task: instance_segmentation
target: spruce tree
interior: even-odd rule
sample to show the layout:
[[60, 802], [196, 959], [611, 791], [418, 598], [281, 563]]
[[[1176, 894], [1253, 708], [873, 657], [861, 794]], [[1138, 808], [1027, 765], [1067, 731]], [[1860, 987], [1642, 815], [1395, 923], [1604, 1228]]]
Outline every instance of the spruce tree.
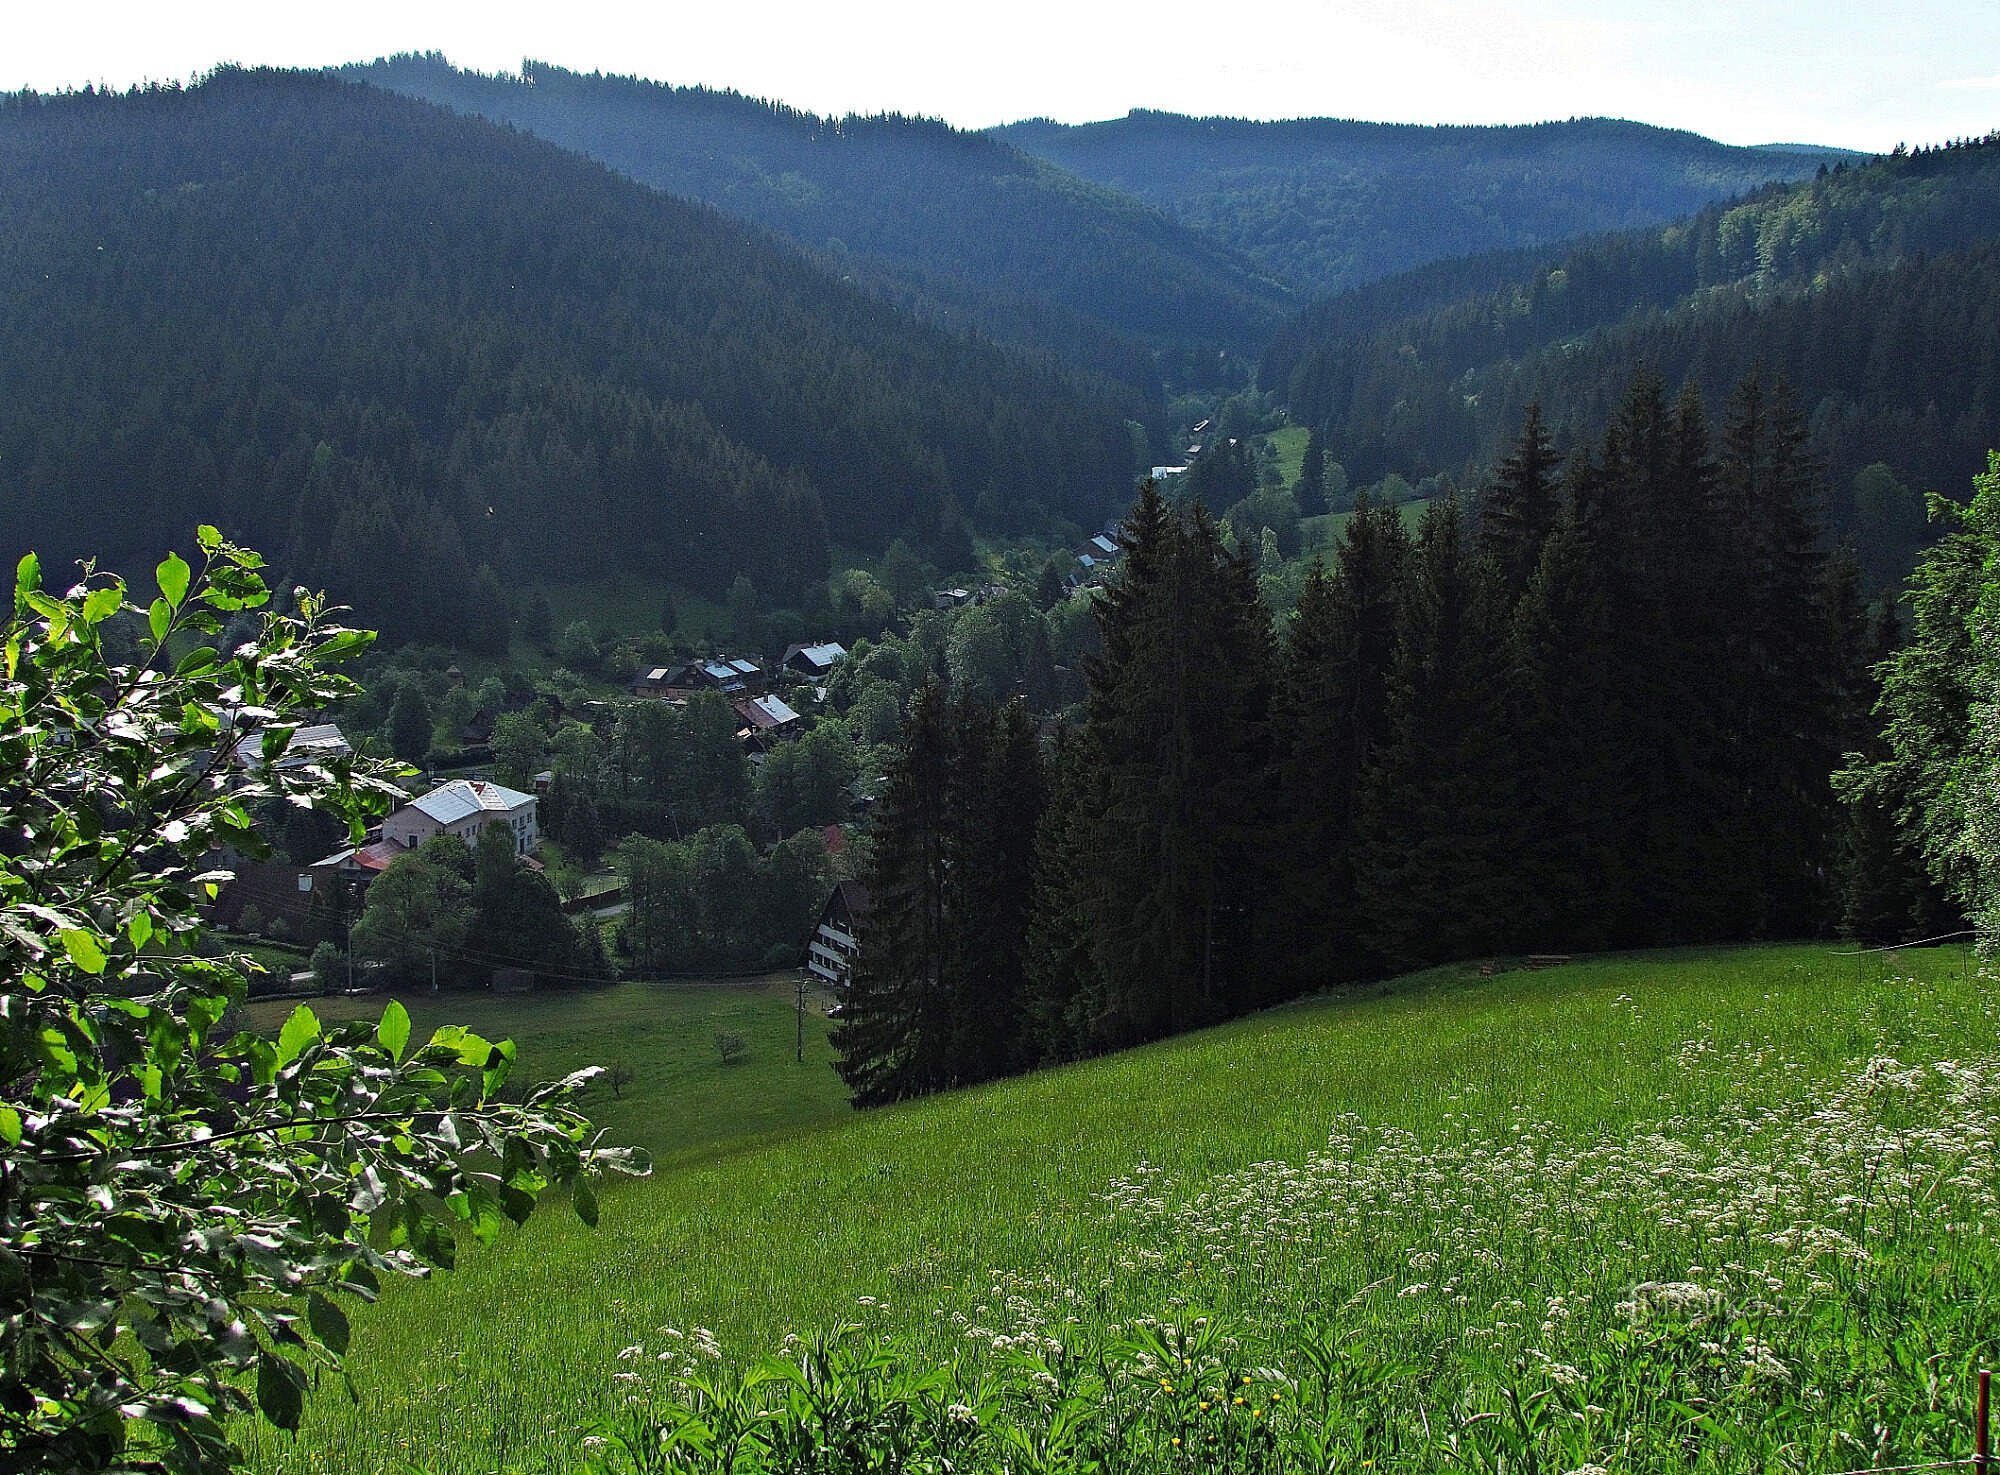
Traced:
[[1277, 883], [1276, 968], [1295, 991], [1365, 976], [1375, 962], [1358, 928], [1354, 848], [1360, 785], [1384, 735], [1388, 682], [1398, 639], [1397, 619], [1410, 545], [1398, 509], [1373, 507], [1364, 495], [1343, 534], [1334, 571], [1309, 570], [1283, 654], [1274, 708], [1285, 862]]
[[1559, 479], [1561, 461], [1538, 401], [1528, 404], [1519, 435], [1509, 455], [1502, 461], [1480, 503], [1479, 551], [1493, 563], [1499, 580], [1499, 594], [1509, 606], [1518, 599], [1536, 568], [1542, 544], [1553, 527], [1560, 504]]
[[1310, 430], [1300, 473], [1295, 492], [1301, 513], [1308, 516], [1329, 512], [1326, 496], [1326, 452], [1321, 430], [1316, 426]]
[[1105, 653], [1087, 669], [1091, 754], [1101, 770], [1083, 832], [1098, 864], [1088, 908], [1105, 995], [1095, 1046], [1123, 1045], [1226, 1016], [1257, 996], [1256, 960], [1252, 950], [1271, 791], [1267, 772], [1271, 631], [1249, 561], [1226, 551], [1206, 508], [1169, 509], [1149, 482], [1127, 523], [1129, 554], [1099, 608]]
[[1531, 952], [1601, 948], [1622, 940], [1635, 878], [1621, 839], [1633, 829], [1632, 757], [1622, 740], [1622, 706], [1613, 679], [1611, 597], [1605, 568], [1580, 521], [1566, 511], [1546, 541], [1536, 570], [1514, 611], [1508, 634], [1508, 708], [1514, 773], [1516, 857], [1520, 887], [1512, 924], [1500, 933], [1507, 945]]
[[1838, 694], [1833, 681], [1842, 661], [1831, 645], [1822, 599], [1825, 575], [1817, 513], [1819, 470], [1807, 451], [1804, 421], [1787, 390], [1766, 388], [1755, 374], [1739, 388], [1723, 433], [1717, 496], [1732, 516], [1739, 541], [1738, 575], [1742, 647], [1735, 668], [1743, 835], [1756, 837], [1756, 894], [1762, 902], [1750, 924], [1763, 935], [1792, 936], [1823, 929], [1832, 909], [1826, 862], [1837, 826], [1829, 775], [1839, 759], [1831, 740]]
[[1389, 963], [1407, 967], [1489, 950], [1513, 900], [1509, 829], [1512, 772], [1506, 754], [1495, 591], [1483, 563], [1474, 557], [1455, 495], [1428, 508], [1418, 535], [1405, 595], [1401, 640], [1390, 678], [1385, 740], [1364, 781], [1356, 863], [1363, 927], [1374, 949]]
[[945, 697], [936, 684], [927, 682], [912, 698], [899, 747], [887, 774], [872, 831], [873, 850], [866, 880], [871, 902], [866, 930], [833, 1039], [838, 1069], [857, 1106], [875, 1105], [939, 1089], [955, 1077], [948, 1054], [951, 1038], [944, 978], [947, 960], [947, 835], [950, 822], [950, 735]]
[[1026, 944], [1023, 1016], [1026, 1045], [1035, 1062], [1052, 1063], [1074, 1059], [1098, 1047], [1106, 1037], [1107, 989], [1095, 946], [1097, 864], [1091, 849], [1091, 822], [1102, 804], [1094, 789], [1103, 777], [1103, 766], [1088, 751], [1088, 732], [1064, 728], [1057, 731], [1048, 765], [1047, 800], [1034, 834], [1032, 897]]

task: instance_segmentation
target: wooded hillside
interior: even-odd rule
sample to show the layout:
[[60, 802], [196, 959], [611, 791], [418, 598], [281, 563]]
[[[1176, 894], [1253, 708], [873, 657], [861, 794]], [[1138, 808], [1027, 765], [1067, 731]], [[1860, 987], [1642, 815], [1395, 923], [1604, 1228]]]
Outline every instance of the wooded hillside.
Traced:
[[1127, 417], [1147, 413], [1127, 392], [917, 321], [825, 273], [756, 231], [521, 134], [328, 76], [224, 70], [194, 89], [5, 99], [0, 118], [0, 335], [0, 449], [10, 550], [38, 546], [48, 565], [89, 551], [114, 559], [153, 549], [170, 530], [209, 520], [271, 552], [285, 575], [329, 586], [394, 633], [492, 645], [504, 589], [522, 577], [628, 567], [714, 591], [744, 571], [767, 596], [825, 572], [827, 540], [875, 551], [900, 533], [923, 539], [951, 498], [988, 520], [1095, 519], [1129, 495], [1133, 455]]
[[1323, 118], [1265, 122], [1135, 111], [1123, 119], [1071, 126], [1036, 119], [995, 131], [1017, 147], [1162, 208], [1181, 222], [1237, 249], [1269, 271], [1311, 293], [1336, 291], [1440, 259], [1670, 220], [1770, 181], [1800, 178], [1840, 153], [1729, 147], [1694, 134], [1601, 117], [1509, 127], [1414, 126]]

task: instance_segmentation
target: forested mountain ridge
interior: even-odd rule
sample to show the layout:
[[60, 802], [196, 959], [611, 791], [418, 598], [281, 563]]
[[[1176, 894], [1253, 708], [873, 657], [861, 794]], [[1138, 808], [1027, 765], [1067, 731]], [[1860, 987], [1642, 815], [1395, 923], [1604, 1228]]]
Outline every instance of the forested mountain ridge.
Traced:
[[589, 155], [647, 184], [709, 203], [787, 236], [847, 272], [941, 316], [1003, 338], [1028, 341], [1131, 380], [1151, 373], [1136, 347], [1253, 351], [1291, 303], [1290, 294], [1234, 253], [1127, 196], [1081, 179], [985, 134], [964, 132], [937, 121], [895, 115], [833, 119], [724, 91], [569, 71], [528, 60], [519, 79], [459, 71], [439, 56], [406, 55], [342, 69], [349, 77], [511, 125]]
[[[1858, 472], [1878, 462], [1917, 485], [1958, 488], [1980, 467], [2000, 410], [2000, 138], [1878, 160], [1706, 209], [1681, 222], [1551, 249], [1444, 265], [1333, 297], [1302, 314], [1266, 349], [1260, 377], [1301, 422], [1321, 428], [1328, 448], [1356, 476], [1474, 471], [1493, 462], [1531, 401], [1540, 400], [1565, 437], [1588, 435], [1604, 424], [1636, 366], [1693, 383], [1714, 402], [1755, 366], [1789, 383], [1800, 396], [1838, 494], [1828, 512], [1837, 533], [1871, 512], [1849, 504], [1844, 491]], [[1863, 541], [1922, 536], [1920, 507], [1913, 528], [1876, 529]]]
[[6, 99], [0, 106], [0, 276], [0, 452], [9, 550], [38, 546], [46, 563], [88, 552], [121, 559], [203, 520], [270, 551], [286, 575], [339, 589], [369, 623], [450, 642], [505, 639], [504, 586], [529, 578], [621, 568], [716, 591], [744, 571], [769, 598], [825, 573], [828, 535], [865, 550], [933, 524], [950, 497], [998, 516], [1097, 518], [1130, 489], [1133, 400], [1047, 363], [928, 326], [828, 276], [756, 229], [644, 187], [549, 143], [327, 75], [223, 70], [193, 89]]
[[1797, 179], [1845, 156], [1840, 150], [1730, 147], [1691, 133], [1603, 117], [1504, 127], [1422, 126], [1320, 118], [1264, 122], [1136, 110], [1124, 118], [1075, 126], [1034, 119], [993, 130], [1008, 142], [1090, 179], [1124, 190], [1225, 243], [1308, 293], [1334, 292], [1432, 261], [1669, 220], [1773, 180]]

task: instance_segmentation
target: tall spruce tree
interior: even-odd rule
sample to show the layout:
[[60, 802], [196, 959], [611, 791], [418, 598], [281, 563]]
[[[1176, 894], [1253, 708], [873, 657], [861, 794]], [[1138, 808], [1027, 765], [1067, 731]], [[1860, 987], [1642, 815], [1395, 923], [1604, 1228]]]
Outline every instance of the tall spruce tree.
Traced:
[[953, 699], [951, 723], [954, 734], [949, 912], [954, 1043], [950, 1049], [962, 1080], [983, 1080], [1024, 1068], [1034, 1062], [1026, 1027], [1026, 952], [1032, 899], [1036, 828], [1044, 800], [1044, 777], [1037, 737], [1025, 704], [1017, 699], [995, 710], [965, 696]]
[[1274, 710], [1286, 860], [1276, 884], [1277, 908], [1274, 970], [1300, 989], [1363, 977], [1376, 963], [1359, 926], [1354, 851], [1361, 782], [1384, 736], [1390, 672], [1397, 646], [1401, 586], [1409, 559], [1409, 541], [1398, 509], [1373, 507], [1364, 493], [1343, 533], [1334, 571], [1309, 570], [1282, 657]]
[[1537, 568], [1515, 610], [1508, 633], [1508, 705], [1517, 801], [1515, 856], [1521, 883], [1513, 924], [1502, 933], [1508, 945], [1534, 952], [1606, 947], [1619, 939], [1635, 880], [1622, 841], [1633, 829], [1629, 815], [1636, 804], [1630, 754], [1622, 740], [1622, 709], [1614, 681], [1612, 603], [1606, 570], [1587, 529], [1572, 511], [1565, 511], [1544, 545]]
[[1748, 922], [1761, 935], [1790, 936], [1825, 929], [1832, 916], [1830, 857], [1837, 829], [1830, 775], [1840, 758], [1835, 744], [1838, 673], [1846, 663], [1831, 642], [1824, 608], [1825, 570], [1817, 511], [1820, 474], [1806, 447], [1807, 429], [1791, 395], [1752, 375], [1739, 387], [1723, 432], [1717, 498], [1733, 521], [1738, 547], [1736, 615], [1742, 644], [1735, 666], [1742, 834], [1756, 839], [1754, 894], [1762, 904]]
[[1502, 599], [1509, 607], [1519, 598], [1535, 571], [1543, 545], [1554, 525], [1560, 506], [1560, 473], [1561, 461], [1538, 400], [1527, 405], [1519, 435], [1509, 455], [1502, 461], [1481, 500], [1479, 512], [1479, 551], [1494, 564]]
[[956, 1078], [947, 987], [951, 733], [944, 693], [928, 681], [913, 697], [879, 803], [868, 882], [871, 906], [865, 945], [860, 951], [833, 1040], [838, 1068], [857, 1106], [875, 1105], [943, 1088]]
[[1102, 806], [1095, 789], [1103, 777], [1103, 766], [1088, 752], [1089, 730], [1058, 729], [1048, 762], [1047, 801], [1035, 832], [1031, 911], [1025, 951], [1024, 1026], [1031, 1054], [1042, 1064], [1077, 1058], [1106, 1038], [1107, 991], [1094, 944], [1096, 863], [1090, 847], [1090, 823]]
[[1091, 809], [1078, 828], [1097, 865], [1084, 906], [1104, 995], [1089, 1048], [1116, 1047], [1227, 1016], [1261, 996], [1253, 945], [1271, 793], [1268, 767], [1272, 632], [1249, 561], [1226, 550], [1204, 506], [1169, 508], [1151, 482], [1145, 484], [1126, 527], [1130, 552], [1099, 606], [1104, 652], [1088, 668], [1089, 753], [1100, 773], [1087, 788]]
[[1300, 474], [1294, 490], [1301, 514], [1309, 516], [1329, 512], [1326, 496], [1326, 454], [1322, 431], [1316, 426], [1309, 431]]
[[1391, 674], [1385, 740], [1364, 781], [1357, 868], [1363, 923], [1374, 949], [1390, 963], [1411, 966], [1489, 950], [1513, 904], [1514, 871], [1509, 851], [1513, 772], [1505, 752], [1496, 590], [1484, 563], [1473, 556], [1461, 505], [1449, 495], [1426, 510], [1405, 587], [1403, 633]]
[[834, 1038], [839, 1067], [857, 1105], [872, 1105], [998, 1076], [1029, 1064], [1024, 1000], [1027, 936], [1033, 884], [1034, 839], [1044, 785], [1039, 748], [1026, 708], [1017, 701], [997, 710], [928, 682], [914, 698], [876, 823], [869, 881], [871, 907], [849, 992]]

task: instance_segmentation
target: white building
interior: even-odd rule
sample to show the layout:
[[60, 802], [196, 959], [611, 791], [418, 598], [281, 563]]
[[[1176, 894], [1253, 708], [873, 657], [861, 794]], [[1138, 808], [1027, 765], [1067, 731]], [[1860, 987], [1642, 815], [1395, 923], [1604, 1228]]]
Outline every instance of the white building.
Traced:
[[438, 834], [452, 834], [472, 847], [489, 825], [504, 825], [511, 831], [516, 855], [526, 856], [538, 849], [537, 798], [491, 782], [460, 779], [446, 783], [393, 812], [382, 824], [383, 839], [409, 850]]

